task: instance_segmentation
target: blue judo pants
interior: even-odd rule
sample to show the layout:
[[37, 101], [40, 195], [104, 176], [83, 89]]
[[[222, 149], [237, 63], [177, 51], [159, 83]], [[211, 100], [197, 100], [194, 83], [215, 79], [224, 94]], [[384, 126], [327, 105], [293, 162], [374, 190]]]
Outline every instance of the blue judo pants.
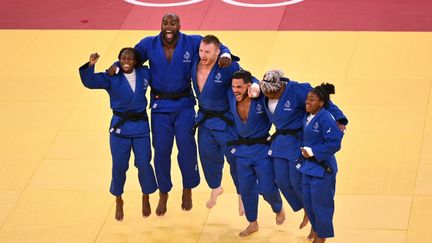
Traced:
[[277, 185], [287, 201], [291, 207], [295, 212], [303, 208], [302, 180], [302, 173], [296, 168], [297, 162], [287, 160], [282, 158], [278, 158], [274, 157], [273, 159], [275, 176], [275, 180]]
[[258, 207], [258, 194], [262, 194], [264, 198], [270, 205], [274, 213], [280, 212], [282, 208], [282, 200], [278, 189], [275, 182], [272, 159], [271, 161], [270, 157], [264, 158], [253, 158], [237, 157], [237, 168], [239, 184], [239, 188], [243, 203], [247, 220], [251, 222], [257, 221]]
[[333, 219], [334, 209], [334, 201], [336, 178], [335, 172], [330, 173], [324, 173], [324, 178], [310, 176], [303, 174], [303, 191], [304, 207], [311, 223], [313, 229], [320, 238], [325, 238], [334, 237]]
[[149, 135], [142, 137], [122, 137], [110, 134], [110, 146], [113, 164], [112, 169], [112, 177], [110, 191], [114, 196], [121, 196], [124, 191], [124, 186], [126, 179], [126, 171], [128, 170], [131, 151], [133, 151], [135, 158], [134, 164], [138, 171], [139, 182], [143, 193], [146, 194], [151, 194], [157, 190], [157, 185], [153, 169], [150, 163], [151, 158], [150, 139]]
[[171, 155], [173, 146], [174, 136], [175, 136], [178, 152], [177, 158], [182, 177], [183, 188], [188, 189], [196, 187], [200, 182], [197, 158], [197, 148], [192, 128], [195, 123], [195, 111], [193, 107], [176, 112], [162, 113], [152, 112], [151, 122], [153, 145], [155, 156], [154, 163], [157, 180], [160, 191], [165, 193], [170, 191], [172, 187], [171, 174]]
[[230, 166], [230, 173], [238, 194], [239, 192], [236, 162], [236, 157], [229, 151], [233, 148], [226, 146], [226, 142], [238, 139], [235, 130], [232, 126], [226, 126], [225, 131], [210, 129], [200, 125], [198, 129], [198, 144], [200, 159], [207, 184], [212, 190], [221, 186], [222, 176], [224, 164], [224, 154]]

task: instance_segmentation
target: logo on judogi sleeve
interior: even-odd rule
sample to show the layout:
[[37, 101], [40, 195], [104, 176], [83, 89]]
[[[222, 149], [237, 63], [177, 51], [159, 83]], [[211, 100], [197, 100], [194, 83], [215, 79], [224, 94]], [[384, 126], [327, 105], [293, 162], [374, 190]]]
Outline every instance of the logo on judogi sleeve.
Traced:
[[186, 52], [183, 57], [184, 57], [184, 58], [183, 62], [187, 62], [187, 63], [191, 62], [190, 56], [191, 57], [190, 53], [187, 51]]

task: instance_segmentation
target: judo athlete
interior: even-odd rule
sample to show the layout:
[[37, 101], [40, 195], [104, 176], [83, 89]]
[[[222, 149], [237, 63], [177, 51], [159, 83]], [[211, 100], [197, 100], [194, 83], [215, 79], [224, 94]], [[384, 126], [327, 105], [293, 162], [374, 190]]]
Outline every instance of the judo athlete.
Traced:
[[[231, 113], [229, 111], [229, 104], [227, 95], [227, 91], [231, 89], [232, 76], [234, 72], [240, 70], [239, 64], [234, 60], [227, 68], [222, 68], [216, 65], [220, 51], [220, 41], [216, 36], [208, 35], [202, 39], [199, 49], [199, 59], [194, 63], [191, 73], [192, 80], [197, 99], [198, 99], [199, 108], [194, 129], [198, 128], [198, 143], [200, 159], [207, 184], [212, 189], [210, 197], [206, 204], [207, 208], [212, 208], [216, 203], [217, 197], [223, 193], [223, 189], [221, 186], [222, 174], [224, 163], [224, 154], [230, 166], [230, 173], [239, 195], [235, 158], [230, 152], [230, 148], [225, 144], [229, 141], [236, 139], [236, 134]], [[259, 85], [256, 83], [254, 87], [250, 89], [250, 95], [259, 95]], [[239, 214], [243, 215], [244, 211], [240, 195], [239, 196]]]
[[231, 151], [236, 157], [237, 163], [237, 170], [240, 194], [243, 201], [246, 217], [249, 222], [249, 226], [238, 235], [244, 237], [249, 235], [258, 230], [259, 226], [257, 220], [259, 194], [262, 194], [264, 198], [270, 205], [273, 211], [276, 215], [276, 224], [279, 225], [283, 223], [285, 219], [285, 215], [280, 194], [275, 182], [272, 159], [268, 156], [269, 145], [268, 141], [271, 124], [264, 110], [264, 95], [260, 95], [258, 98], [252, 99], [248, 96], [248, 91], [252, 83], [252, 76], [250, 72], [243, 70], [233, 73], [232, 90], [227, 91], [232, 115], [235, 122], [235, 126], [238, 136], [237, 140], [228, 142], [228, 145], [235, 146]]
[[[169, 192], [173, 185], [171, 179], [171, 155], [175, 136], [178, 152], [177, 158], [182, 176], [183, 191], [181, 208], [188, 212], [192, 207], [192, 188], [196, 187], [200, 181], [197, 159], [197, 153], [196, 144], [192, 128], [195, 123], [195, 101], [191, 87], [191, 66], [198, 58], [198, 50], [202, 37], [197, 35], [187, 35], [181, 32], [180, 18], [175, 14], [169, 13], [162, 17], [161, 31], [159, 35], [144, 38], [135, 46], [141, 58], [141, 63], [149, 61], [151, 80], [151, 124], [154, 154], [154, 166], [160, 192], [159, 202], [156, 211], [157, 216], [163, 216], [167, 210], [166, 206]], [[231, 62], [229, 51], [226, 47], [222, 47], [223, 54], [219, 61], [219, 65], [228, 66]]]
[[299, 164], [299, 169], [303, 176], [302, 185], [304, 209], [305, 208], [313, 229], [316, 233], [313, 243], [318, 243], [325, 242], [325, 238], [334, 237], [333, 223], [335, 186], [336, 181], [337, 165], [334, 154], [341, 148], [341, 141], [344, 134], [338, 127], [333, 116], [327, 109], [330, 100], [329, 96], [334, 93], [334, 85], [326, 83], [316, 87], [308, 94], [306, 102], [306, 108], [307, 114], [304, 119], [303, 128], [303, 146], [301, 149], [302, 155], [306, 158], [303, 162]]
[[[306, 98], [312, 87], [309, 83], [300, 83], [283, 77], [283, 72], [279, 70], [272, 70], [265, 73], [263, 80], [259, 83], [263, 93], [267, 98], [264, 106], [267, 114], [270, 120], [276, 127], [276, 131], [272, 136], [269, 154], [273, 159], [276, 183], [287, 201], [293, 210], [297, 211], [303, 208], [302, 197], [302, 175], [296, 167], [298, 163], [299, 158], [302, 158], [300, 150], [303, 140], [303, 134], [302, 123], [304, 115], [306, 114], [305, 105]], [[329, 101], [328, 111], [336, 118], [336, 123], [341, 130], [344, 130], [348, 120], [339, 108]], [[309, 221], [306, 212], [300, 225], [300, 229], [306, 226]], [[313, 230], [307, 238], [313, 239]]]
[[95, 65], [99, 58], [97, 53], [91, 54], [90, 61], [79, 68], [80, 75], [83, 85], [90, 89], [104, 89], [108, 92], [110, 99], [110, 106], [113, 112], [110, 127], [110, 146], [113, 164], [112, 169], [112, 177], [110, 191], [116, 198], [116, 208], [115, 219], [121, 221], [124, 217], [122, 196], [126, 179], [126, 172], [128, 169], [131, 149], [133, 150], [135, 158], [134, 164], [137, 168], [139, 181], [143, 193], [142, 200], [142, 213], [145, 218], [151, 214], [151, 208], [149, 202], [149, 195], [157, 190], [157, 186], [153, 168], [150, 163], [151, 157], [150, 138], [150, 134], [148, 119], [146, 112], [147, 100], [145, 95], [150, 80], [148, 67], [142, 66], [137, 67], [137, 61], [138, 55], [133, 48], [123, 48], [119, 54], [119, 61], [121, 68], [120, 74], [112, 77], [105, 73], [94, 73]]

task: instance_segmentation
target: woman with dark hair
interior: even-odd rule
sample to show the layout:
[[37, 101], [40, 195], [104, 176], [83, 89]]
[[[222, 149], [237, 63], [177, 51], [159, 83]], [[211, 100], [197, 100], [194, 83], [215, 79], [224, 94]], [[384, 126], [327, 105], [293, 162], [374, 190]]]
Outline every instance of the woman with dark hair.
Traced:
[[303, 146], [300, 151], [305, 159], [298, 168], [303, 175], [302, 180], [303, 204], [310, 221], [313, 229], [316, 233], [313, 243], [318, 243], [325, 242], [325, 238], [334, 237], [333, 221], [335, 186], [336, 181], [337, 165], [334, 154], [341, 148], [341, 142], [344, 133], [338, 128], [333, 117], [327, 109], [330, 101], [330, 94], [334, 94], [335, 90], [333, 84], [324, 83], [310, 91], [307, 97], [305, 106], [307, 113], [304, 119], [303, 130]]
[[[266, 98], [264, 107], [270, 120], [276, 127], [276, 131], [271, 137], [271, 145], [269, 151], [269, 155], [273, 158], [276, 183], [285, 198], [295, 213], [303, 208], [302, 189], [302, 175], [297, 168], [302, 159], [300, 148], [303, 143], [303, 119], [306, 113], [305, 106], [306, 97], [313, 88], [309, 83], [300, 83], [286, 78], [281, 70], [271, 70], [266, 72], [260, 84], [261, 89]], [[329, 102], [329, 111], [336, 119], [335, 123], [343, 130], [348, 121], [342, 111], [333, 103]], [[300, 229], [306, 226], [309, 221], [306, 212], [300, 225]], [[308, 238], [313, 239], [315, 234], [311, 231]]]
[[110, 146], [112, 157], [112, 177], [110, 191], [116, 198], [116, 208], [115, 219], [121, 221], [124, 217], [122, 196], [126, 179], [126, 172], [128, 169], [131, 150], [133, 150], [135, 157], [135, 165], [138, 170], [138, 176], [142, 191], [142, 213], [145, 218], [151, 214], [151, 210], [149, 202], [149, 195], [157, 190], [157, 186], [153, 168], [150, 163], [151, 158], [150, 139], [150, 132], [148, 118], [146, 112], [147, 100], [145, 95], [149, 84], [149, 69], [144, 66], [138, 67], [139, 57], [134, 48], [127, 47], [122, 49], [119, 53], [120, 75], [110, 76], [105, 72], [98, 73], [94, 73], [95, 65], [100, 56], [96, 53], [91, 54], [89, 62], [79, 68], [81, 80], [84, 86], [90, 89], [104, 89], [108, 92], [110, 99], [110, 106], [113, 111], [110, 127]]

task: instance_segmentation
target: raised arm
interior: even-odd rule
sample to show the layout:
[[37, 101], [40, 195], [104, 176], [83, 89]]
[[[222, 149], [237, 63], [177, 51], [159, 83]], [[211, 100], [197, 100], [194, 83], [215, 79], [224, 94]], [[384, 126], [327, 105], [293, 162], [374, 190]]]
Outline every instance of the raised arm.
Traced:
[[110, 85], [109, 79], [106, 73], [95, 73], [94, 71], [95, 65], [100, 57], [98, 53], [94, 53], [90, 55], [89, 62], [86, 63], [79, 68], [80, 77], [82, 82], [84, 86], [90, 89], [109, 89]]

